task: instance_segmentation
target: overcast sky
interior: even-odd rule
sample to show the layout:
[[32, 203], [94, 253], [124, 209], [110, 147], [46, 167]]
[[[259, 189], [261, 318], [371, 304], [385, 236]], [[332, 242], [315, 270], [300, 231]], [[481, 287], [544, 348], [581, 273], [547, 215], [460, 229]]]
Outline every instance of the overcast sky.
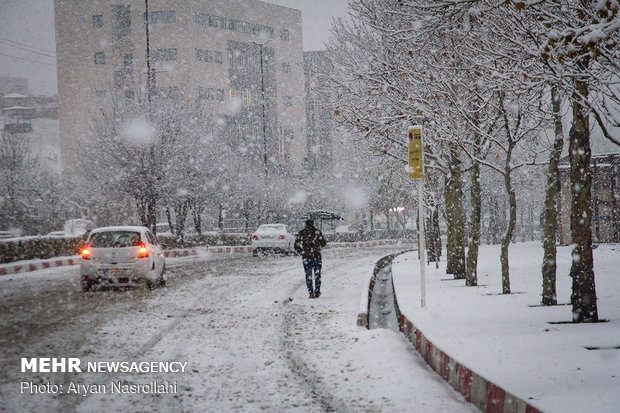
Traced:
[[[30, 91], [32, 95], [50, 95], [57, 94], [55, 56], [53, 0], [0, 0], [0, 76], [16, 76], [28, 78]], [[323, 42], [327, 41], [332, 17], [345, 15], [348, 0], [265, 0], [266, 2], [298, 9], [302, 11], [303, 33], [303, 50], [318, 50], [323, 48]]]

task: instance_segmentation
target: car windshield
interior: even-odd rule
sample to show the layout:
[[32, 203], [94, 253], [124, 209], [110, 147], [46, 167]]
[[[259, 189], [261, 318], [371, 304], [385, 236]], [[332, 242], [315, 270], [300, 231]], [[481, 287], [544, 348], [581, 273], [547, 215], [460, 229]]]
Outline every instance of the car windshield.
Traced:
[[92, 233], [89, 242], [89, 246], [96, 248], [114, 248], [138, 246], [141, 244], [140, 232], [126, 231], [119, 230], [121, 231], [111, 231]]
[[284, 229], [285, 229], [283, 225], [261, 225], [258, 229], [258, 231], [267, 231], [271, 232], [276, 231], [284, 231]]

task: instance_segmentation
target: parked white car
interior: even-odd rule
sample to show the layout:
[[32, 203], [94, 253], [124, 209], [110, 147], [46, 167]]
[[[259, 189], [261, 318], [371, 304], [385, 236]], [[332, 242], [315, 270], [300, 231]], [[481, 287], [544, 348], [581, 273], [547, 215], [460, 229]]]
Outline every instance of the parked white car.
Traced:
[[64, 225], [64, 235], [70, 237], [81, 236], [95, 228], [95, 226], [93, 222], [89, 220], [81, 218], [71, 219], [66, 221]]
[[56, 238], [61, 238], [65, 237], [65, 232], [63, 231], [53, 231], [45, 235], [45, 237]]
[[150, 290], [157, 286], [165, 286], [165, 260], [162, 248], [151, 231], [144, 227], [134, 226], [113, 226], [109, 227], [96, 228], [90, 232], [86, 245], [81, 252], [81, 262], [80, 267], [81, 283], [84, 291], [90, 290], [96, 283], [101, 285], [114, 287], [139, 285], [144, 283]]
[[260, 252], [266, 253], [271, 252], [292, 253], [294, 250], [294, 243], [295, 237], [288, 230], [285, 224], [263, 224], [256, 230], [252, 236], [251, 243], [254, 257]]

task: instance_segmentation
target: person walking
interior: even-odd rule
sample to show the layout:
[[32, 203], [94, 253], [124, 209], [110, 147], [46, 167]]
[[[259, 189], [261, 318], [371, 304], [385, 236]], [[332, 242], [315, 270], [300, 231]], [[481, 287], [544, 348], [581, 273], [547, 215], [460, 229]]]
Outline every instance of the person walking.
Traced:
[[322, 264], [321, 249], [326, 246], [326, 241], [321, 231], [314, 226], [314, 220], [306, 220], [304, 228], [297, 234], [294, 245], [295, 251], [302, 255], [302, 260], [306, 279], [306, 283], [309, 293], [309, 298], [318, 298], [321, 294], [320, 290], [321, 286], [321, 272]]

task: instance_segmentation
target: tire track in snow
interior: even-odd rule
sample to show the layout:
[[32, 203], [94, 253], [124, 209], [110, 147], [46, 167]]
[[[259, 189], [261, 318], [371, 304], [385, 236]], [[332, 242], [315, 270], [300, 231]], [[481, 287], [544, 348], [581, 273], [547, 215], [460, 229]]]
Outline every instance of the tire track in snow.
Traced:
[[[321, 411], [330, 412], [347, 412], [351, 411], [347, 403], [330, 392], [328, 386], [323, 384], [323, 377], [303, 359], [304, 347], [301, 337], [297, 338], [294, 330], [300, 331], [300, 325], [299, 315], [305, 315], [305, 310], [301, 304], [293, 304], [291, 297], [300, 289], [305, 289], [305, 278], [291, 289], [286, 297], [282, 302], [281, 347], [289, 365], [290, 370], [294, 373], [301, 386], [308, 395], [320, 405]], [[326, 273], [336, 273], [340, 267], [351, 265], [350, 257], [324, 267]]]
[[[331, 394], [327, 388], [321, 384], [321, 376], [308, 365], [302, 358], [301, 351], [303, 344], [296, 339], [292, 329], [296, 322], [294, 314], [295, 311], [300, 311], [301, 306], [292, 304], [287, 299], [282, 306], [283, 312], [283, 319], [281, 335], [281, 344], [283, 352], [289, 363], [289, 367], [295, 375], [304, 391], [314, 400], [320, 404], [322, 411], [329, 412], [348, 412], [347, 404], [342, 400]], [[296, 286], [291, 292], [291, 294], [300, 288], [305, 287], [305, 280]]]
[[[200, 309], [200, 303], [205, 297], [198, 294], [181, 313], [175, 316], [135, 350], [124, 355], [129, 360], [136, 360], [152, 349], [165, 337], [183, 322]], [[67, 412], [75, 412], [81, 404], [90, 398], [90, 394], [77, 399], [66, 393], [62, 393], [59, 402], [58, 411]], [[209, 261], [205, 262], [191, 262], [184, 265], [175, 265], [174, 268], [185, 273], [196, 274], [198, 270], [205, 269], [205, 265], [214, 264], [216, 273], [221, 271], [220, 266], [229, 266], [231, 262], [223, 263], [216, 261]], [[196, 288], [211, 281], [209, 277], [204, 273], [200, 275], [187, 277], [177, 275], [172, 278], [183, 281], [174, 287], [172, 294], [187, 286], [187, 281], [192, 282], [192, 288]], [[100, 382], [106, 380], [110, 381], [117, 374], [108, 372], [99, 374], [96, 379]], [[63, 373], [63, 383], [68, 383], [72, 381], [78, 381], [76, 373]], [[145, 304], [142, 300], [131, 303], [130, 307], [126, 309], [126, 313], [133, 313], [136, 308]], [[102, 325], [110, 319], [110, 317], [104, 317], [99, 313], [95, 314], [98, 321], [97, 326]], [[153, 295], [160, 291], [147, 291], [140, 297], [153, 300]], [[82, 331], [79, 340], [73, 341], [82, 343], [92, 329], [88, 331]], [[174, 406], [173, 409], [182, 409], [182, 406]], [[165, 292], [170, 287], [165, 287], [161, 293]], [[80, 351], [85, 344], [79, 346]], [[170, 399], [175, 401], [181, 403], [176, 399]], [[165, 406], [169, 409], [173, 406]]]

